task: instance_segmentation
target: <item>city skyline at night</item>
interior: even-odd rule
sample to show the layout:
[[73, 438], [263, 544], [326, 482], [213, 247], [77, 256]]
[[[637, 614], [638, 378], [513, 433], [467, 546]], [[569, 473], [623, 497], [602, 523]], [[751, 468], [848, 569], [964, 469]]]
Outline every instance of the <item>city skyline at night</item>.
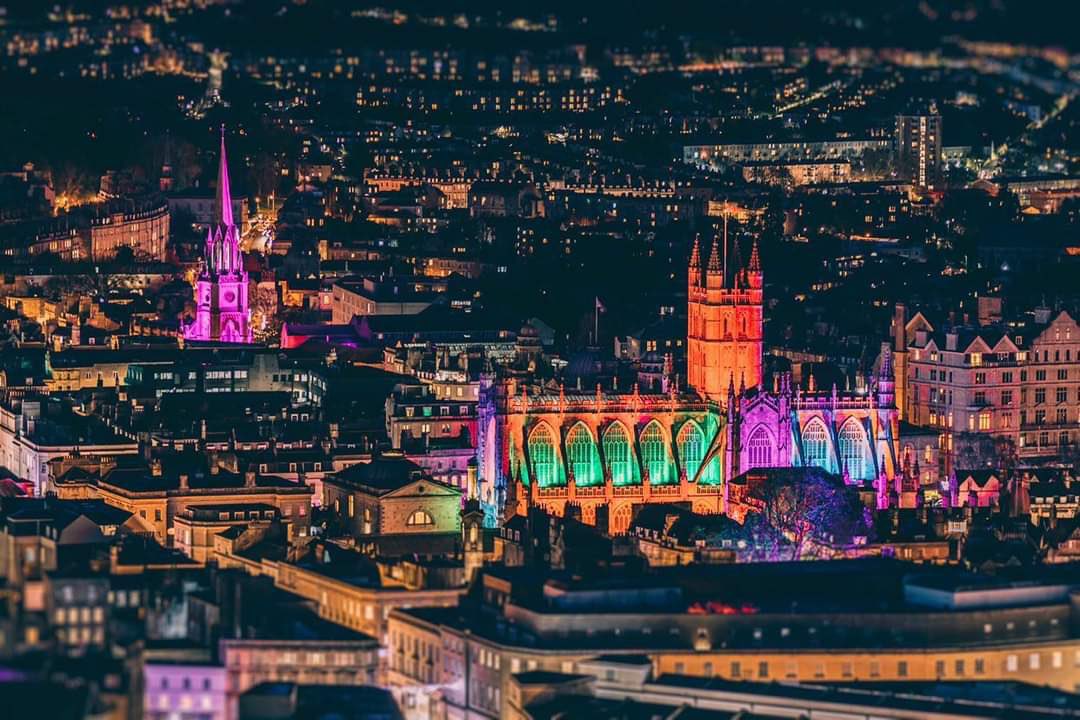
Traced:
[[909, 0], [880, 6], [847, 0], [593, 3], [316, 0], [0, 0], [0, 463], [0, 717], [69, 720], [487, 720], [847, 717], [954, 720], [1080, 717], [1080, 233], [1080, 54], [1067, 5], [1043, 0]]

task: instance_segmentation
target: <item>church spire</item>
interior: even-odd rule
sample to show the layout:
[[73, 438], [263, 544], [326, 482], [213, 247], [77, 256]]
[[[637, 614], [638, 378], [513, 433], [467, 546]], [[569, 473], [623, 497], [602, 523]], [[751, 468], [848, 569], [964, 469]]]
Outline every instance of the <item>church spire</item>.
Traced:
[[225, 127], [222, 123], [221, 130], [221, 139], [217, 189], [217, 211], [220, 224], [226, 228], [231, 228], [234, 224], [233, 211], [225, 142]]
[[758, 241], [756, 236], [753, 241], [751, 255], [748, 268], [750, 272], [760, 272], [761, 268]]
[[689, 264], [689, 269], [692, 271], [700, 271], [700, 234], [695, 234]]

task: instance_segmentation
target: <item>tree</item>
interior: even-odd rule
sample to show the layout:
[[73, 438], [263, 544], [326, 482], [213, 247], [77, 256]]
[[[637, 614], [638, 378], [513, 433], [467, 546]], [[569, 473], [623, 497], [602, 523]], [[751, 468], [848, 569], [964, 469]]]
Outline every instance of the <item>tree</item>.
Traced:
[[750, 496], [760, 504], [762, 520], [790, 543], [792, 561], [803, 558], [808, 540], [814, 539], [831, 544], [852, 542], [855, 537], [867, 535], [869, 531], [866, 517], [856, 491], [845, 485], [842, 479], [816, 468], [797, 468], [790, 472], [772, 472], [751, 489]]

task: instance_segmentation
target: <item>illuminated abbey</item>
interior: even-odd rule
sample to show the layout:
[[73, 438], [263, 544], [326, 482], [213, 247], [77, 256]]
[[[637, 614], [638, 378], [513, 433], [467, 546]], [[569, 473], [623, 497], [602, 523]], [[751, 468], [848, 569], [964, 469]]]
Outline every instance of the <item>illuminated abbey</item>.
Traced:
[[760, 468], [817, 466], [843, 477], [850, 484], [876, 489], [878, 507], [916, 504], [916, 482], [901, 468], [891, 351], [884, 345], [878, 375], [866, 391], [856, 393], [795, 387], [790, 373], [776, 373], [767, 384], [763, 375], [763, 273], [756, 244], [746, 265], [715, 241], [703, 268], [699, 244], [695, 242], [689, 265], [688, 298], [688, 389], [668, 380], [660, 394], [596, 387], [595, 392], [544, 387], [513, 376], [487, 380], [481, 388], [478, 447], [481, 484], [492, 512], [525, 514], [529, 506], [539, 506], [560, 516], [576, 505], [583, 520], [620, 533], [628, 527], [636, 503], [687, 502], [699, 513], [722, 513], [741, 518], [747, 510], [732, 479]]

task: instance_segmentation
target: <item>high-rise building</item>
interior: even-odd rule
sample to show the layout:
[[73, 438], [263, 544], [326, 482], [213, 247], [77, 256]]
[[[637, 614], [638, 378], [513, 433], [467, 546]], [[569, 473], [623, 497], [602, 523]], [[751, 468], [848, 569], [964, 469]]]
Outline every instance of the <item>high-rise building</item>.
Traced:
[[185, 338], [191, 340], [207, 340], [234, 343], [252, 343], [248, 289], [249, 279], [242, 263], [239, 229], [234, 221], [223, 128], [222, 133], [215, 213], [216, 223], [208, 230], [204, 267], [196, 284], [195, 296], [197, 309], [194, 321], [183, 328]]
[[689, 267], [688, 296], [688, 335], [687, 346], [688, 384], [707, 399], [720, 403], [726, 402], [729, 389], [757, 387], [762, 381], [763, 278], [756, 241], [747, 267], [739, 267], [737, 251], [732, 252], [731, 273], [727, 256], [726, 229], [724, 235], [725, 248], [722, 252], [715, 238], [707, 266], [702, 274], [699, 243], [695, 240]]
[[916, 189], [924, 192], [942, 189], [941, 165], [942, 149], [942, 120], [935, 105], [931, 104], [928, 108], [911, 114], [897, 115], [895, 133], [895, 156], [900, 177], [911, 182]]

